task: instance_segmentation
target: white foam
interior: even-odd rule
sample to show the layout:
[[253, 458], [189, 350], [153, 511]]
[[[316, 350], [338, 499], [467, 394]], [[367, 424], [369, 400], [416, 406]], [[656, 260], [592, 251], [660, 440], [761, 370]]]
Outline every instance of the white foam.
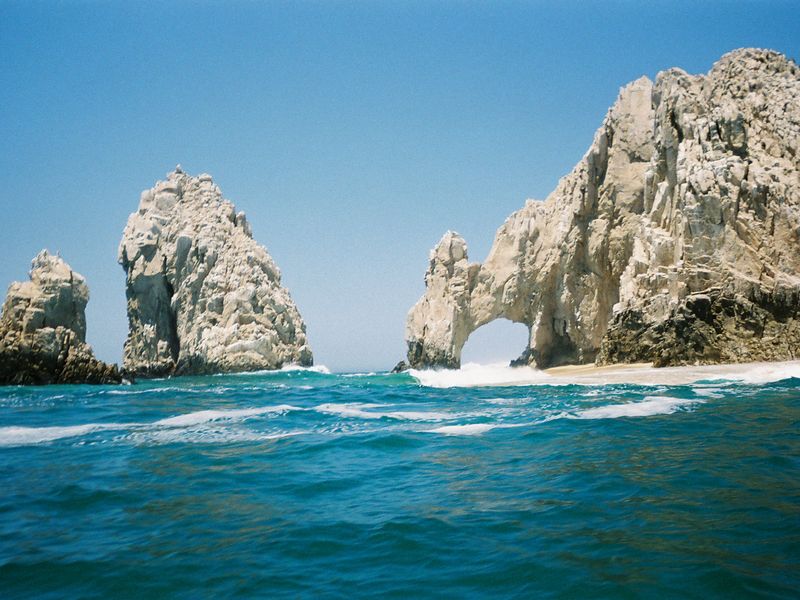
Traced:
[[625, 417], [643, 417], [673, 413], [681, 407], [704, 402], [698, 399], [684, 399], [665, 396], [646, 396], [643, 401], [609, 405], [583, 410], [575, 414], [573, 418], [584, 419], [605, 419]]
[[405, 411], [395, 411], [384, 414], [389, 418], [404, 420], [425, 421], [432, 421], [445, 420], [453, 418], [452, 414], [437, 412]]
[[332, 414], [346, 417], [350, 417], [366, 419], [377, 419], [386, 418], [402, 420], [411, 420], [428, 421], [445, 420], [453, 417], [453, 415], [447, 413], [412, 411], [371, 412], [363, 409], [384, 407], [385, 405], [358, 403], [337, 404], [333, 403], [325, 403], [314, 408], [315, 411], [325, 414]]
[[712, 387], [697, 387], [692, 390], [695, 395], [703, 397], [716, 398], [720, 398], [725, 397], [722, 388]]
[[539, 423], [477, 423], [475, 424], [467, 424], [442, 426], [434, 429], [426, 430], [427, 433], [437, 433], [447, 435], [463, 435], [468, 436], [475, 435], [479, 435], [494, 429], [500, 429], [524, 427], [534, 425]]
[[80, 436], [97, 431], [126, 429], [134, 424], [114, 423], [105, 424], [93, 423], [83, 425], [40, 427], [28, 427], [12, 426], [0, 428], [0, 446], [18, 446], [31, 445], [53, 441], [60, 439]]
[[331, 374], [329, 368], [323, 365], [318, 365], [307, 367], [291, 364], [290, 365], [286, 365], [279, 369], [265, 369], [249, 371], [245, 371], [232, 373], [217, 373], [212, 376], [217, 377], [224, 377], [239, 376], [243, 377], [250, 376], [269, 375], [284, 372], [297, 372], [295, 371], [325, 374]]
[[438, 433], [446, 435], [480, 435], [499, 426], [496, 424], [488, 424], [483, 423], [479, 424], [469, 424], [444, 426], [429, 430], [426, 431], [432, 433]]
[[134, 389], [114, 389], [101, 392], [110, 395], [133, 395], [181, 391], [180, 388], [174, 387], [143, 388], [138, 386], [130, 386]]
[[273, 413], [283, 413], [291, 411], [302, 410], [301, 408], [290, 405], [278, 405], [265, 407], [242, 409], [214, 410], [203, 410], [158, 420], [152, 424], [157, 426], [176, 427], [186, 427], [221, 420], [242, 420], [250, 417]]
[[315, 365], [310, 367], [306, 367], [298, 365], [286, 365], [279, 370], [283, 372], [298, 371], [302, 371], [323, 374], [332, 374], [329, 368], [323, 365]]
[[138, 445], [157, 445], [179, 443], [194, 443], [217, 444], [229, 443], [258, 442], [287, 438], [308, 433], [307, 431], [299, 431], [266, 433], [243, 429], [217, 428], [201, 426], [193, 428], [169, 428], [138, 431], [125, 436], [125, 440]]
[[411, 369], [407, 372], [423, 386], [438, 388], [493, 386], [540, 386], [632, 384], [655, 386], [692, 384], [701, 381], [715, 381], [719, 380], [752, 384], [764, 384], [792, 378], [800, 378], [800, 360], [775, 363], [754, 363], [658, 368], [639, 365], [623, 365], [595, 368], [590, 365], [547, 372], [527, 367], [513, 367], [503, 364], [481, 365], [469, 362], [458, 369], [424, 370]]
[[523, 404], [529, 402], [531, 398], [521, 397], [515, 398], [492, 398], [484, 400], [485, 403], [495, 405], [512, 405]]
[[411, 369], [407, 372], [423, 386], [439, 388], [489, 386], [501, 386], [528, 385], [545, 383], [552, 378], [542, 371], [527, 367], [510, 367], [506, 364], [494, 364], [482, 365], [475, 363], [467, 363], [459, 369], [443, 369], [423, 370]]
[[791, 361], [793, 362], [771, 363], [755, 363], [740, 365], [736, 372], [732, 373], [729, 378], [733, 380], [745, 383], [756, 384], [770, 383], [780, 381], [791, 378], [800, 378], [800, 361]]
[[[61, 439], [81, 436], [100, 431], [119, 430], [137, 430], [140, 435], [150, 434], [158, 435], [157, 430], [189, 428], [218, 421], [240, 421], [251, 417], [274, 413], [282, 413], [302, 409], [288, 404], [255, 408], [220, 410], [203, 410], [167, 418], [150, 423], [92, 423], [68, 426], [32, 427], [12, 426], [0, 428], [0, 447], [31, 445], [50, 442]], [[258, 434], [263, 439], [263, 434]]]

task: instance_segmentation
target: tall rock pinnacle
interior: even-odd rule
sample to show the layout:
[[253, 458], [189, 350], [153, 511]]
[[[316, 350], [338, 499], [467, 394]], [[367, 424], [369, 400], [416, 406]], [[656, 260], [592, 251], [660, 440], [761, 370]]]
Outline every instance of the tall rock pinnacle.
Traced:
[[142, 194], [138, 211], [130, 215], [120, 244], [118, 259], [126, 273], [129, 334], [124, 349], [123, 366], [129, 371], [146, 376], [247, 371], [279, 368], [288, 364], [312, 365], [313, 358], [306, 339], [305, 325], [287, 290], [281, 286], [280, 271], [264, 248], [254, 241], [246, 216], [225, 199], [209, 175], [189, 176], [178, 166], [167, 178]]

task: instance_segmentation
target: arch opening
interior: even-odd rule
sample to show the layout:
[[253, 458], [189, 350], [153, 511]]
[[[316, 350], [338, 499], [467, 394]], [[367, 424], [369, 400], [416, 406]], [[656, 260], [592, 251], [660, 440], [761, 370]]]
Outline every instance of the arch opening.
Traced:
[[523, 355], [527, 355], [530, 337], [530, 329], [526, 325], [503, 318], [498, 318], [475, 330], [468, 338], [462, 350], [461, 357], [461, 364], [473, 363], [484, 364], [496, 364], [500, 363], [509, 366]]

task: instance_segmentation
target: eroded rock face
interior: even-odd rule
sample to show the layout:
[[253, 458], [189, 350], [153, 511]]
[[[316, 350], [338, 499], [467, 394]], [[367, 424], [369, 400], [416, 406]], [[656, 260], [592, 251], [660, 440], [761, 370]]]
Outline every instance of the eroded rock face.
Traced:
[[433, 251], [426, 279], [427, 292], [408, 314], [406, 333], [411, 366], [457, 366], [465, 339], [477, 328], [499, 316], [528, 325], [532, 334], [519, 362], [545, 367], [568, 363], [651, 361], [659, 365], [792, 359], [799, 353], [800, 223], [800, 68], [781, 54], [767, 50], [742, 49], [724, 56], [707, 75], [692, 76], [676, 68], [660, 73], [654, 84], [644, 77], [623, 88], [582, 160], [544, 202], [530, 201], [501, 226], [485, 263], [468, 263], [465, 240], [449, 231]]
[[29, 282], [13, 282], [9, 288], [0, 317], [0, 384], [97, 383], [116, 383], [122, 381], [117, 368], [95, 359], [91, 348], [85, 341], [86, 329], [85, 308], [89, 298], [89, 291], [83, 277], [77, 273], [60, 257], [43, 250], [33, 259]]
[[280, 284], [280, 271], [264, 248], [254, 241], [245, 215], [225, 199], [209, 175], [189, 176], [178, 168], [153, 188], [142, 193], [139, 209], [130, 216], [121, 241], [118, 260], [126, 272], [129, 333], [124, 349], [123, 368], [142, 376], [158, 376], [170, 374], [197, 374], [275, 369], [288, 364], [312, 365], [312, 353], [307, 343], [305, 325], [287, 290]]

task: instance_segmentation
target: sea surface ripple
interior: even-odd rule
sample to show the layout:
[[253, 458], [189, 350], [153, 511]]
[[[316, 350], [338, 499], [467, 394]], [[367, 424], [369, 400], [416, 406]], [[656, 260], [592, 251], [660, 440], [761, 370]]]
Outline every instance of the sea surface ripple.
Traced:
[[301, 598], [541, 598], [733, 598], [797, 598], [800, 578], [800, 362], [781, 365], [637, 372], [629, 376], [549, 376], [535, 371], [469, 366], [458, 372], [367, 373], [333, 374], [321, 369], [149, 381], [127, 386], [0, 387], [0, 597], [205, 598], [234, 597]]

